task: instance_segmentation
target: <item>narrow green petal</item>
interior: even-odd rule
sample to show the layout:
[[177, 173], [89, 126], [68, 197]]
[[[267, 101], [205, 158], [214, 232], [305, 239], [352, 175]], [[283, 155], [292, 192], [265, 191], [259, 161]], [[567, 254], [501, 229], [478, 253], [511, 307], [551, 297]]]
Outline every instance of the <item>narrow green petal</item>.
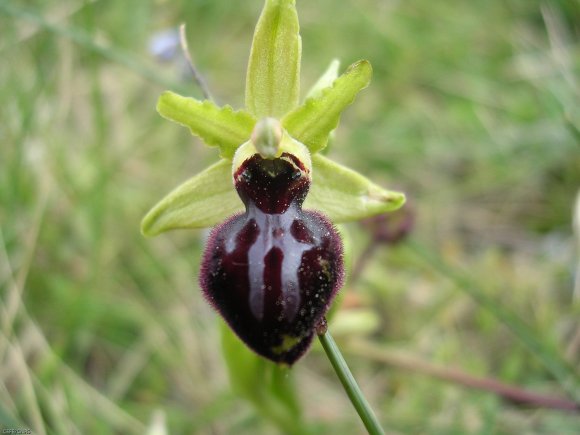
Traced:
[[368, 61], [359, 61], [349, 67], [347, 71], [333, 82], [331, 86], [323, 90], [317, 96], [307, 99], [303, 104], [286, 115], [281, 122], [291, 135], [307, 146], [312, 153], [318, 152], [326, 146], [330, 132], [337, 127], [341, 114], [347, 106], [353, 102], [359, 91], [367, 87], [370, 82], [372, 74], [372, 67]]
[[298, 105], [300, 81], [299, 83], [301, 51], [301, 39], [299, 35], [299, 24], [294, 0], [266, 0], [263, 10], [255, 30], [249, 61], [246, 80], [246, 107], [248, 111], [258, 118], [269, 116], [279, 118]]
[[233, 186], [230, 161], [222, 159], [176, 188], [150, 210], [141, 223], [141, 232], [147, 236], [153, 236], [169, 230], [183, 228], [202, 228], [212, 226], [222, 221], [227, 217], [244, 209], [243, 205]]
[[309, 90], [305, 99], [318, 97], [322, 92], [326, 88], [331, 86], [334, 81], [338, 78], [338, 73], [340, 65], [340, 61], [337, 59], [333, 59], [325, 72], [321, 75], [317, 81]]
[[157, 104], [157, 110], [164, 117], [181, 125], [188, 127], [193, 134], [200, 137], [207, 145], [220, 147], [220, 156], [231, 159], [237, 147], [249, 139], [256, 120], [248, 113], [244, 111], [235, 111], [229, 106], [219, 107], [209, 100], [201, 101], [191, 98], [184, 97], [166, 90], [160, 97]]
[[[327, 69], [307, 93], [306, 99], [319, 97], [325, 89], [331, 86], [334, 81], [338, 78], [338, 76], [340, 65], [340, 61], [337, 59], [333, 59]], [[326, 154], [334, 140], [337, 131], [332, 130], [329, 134], [327, 143], [324, 150]]]
[[304, 208], [318, 209], [328, 216], [335, 223], [357, 220], [397, 209], [405, 203], [405, 194], [386, 190], [375, 184], [362, 175], [319, 154], [313, 154], [312, 158], [313, 170], [313, 180], [310, 191], [306, 199]]

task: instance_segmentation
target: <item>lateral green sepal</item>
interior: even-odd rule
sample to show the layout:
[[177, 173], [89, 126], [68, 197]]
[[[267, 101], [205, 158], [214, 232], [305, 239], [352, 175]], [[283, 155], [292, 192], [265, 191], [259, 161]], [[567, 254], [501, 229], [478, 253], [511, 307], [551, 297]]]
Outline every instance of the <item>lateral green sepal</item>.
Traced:
[[295, 138], [306, 145], [312, 153], [318, 152], [326, 146], [330, 132], [337, 127], [341, 115], [345, 108], [353, 102], [358, 92], [367, 87], [372, 77], [372, 68], [369, 62], [363, 60], [352, 65], [328, 87], [321, 91], [313, 97], [308, 99], [301, 105], [286, 115], [282, 120], [283, 127]]
[[405, 194], [387, 190], [373, 183], [366, 177], [319, 154], [313, 154], [312, 158], [313, 170], [313, 181], [305, 202], [304, 209], [316, 209], [321, 211], [325, 214], [335, 223], [357, 220], [397, 209], [405, 203]]
[[179, 186], [171, 192], [149, 211], [142, 221], [141, 226], [141, 232], [147, 236], [154, 236], [169, 230], [183, 228], [200, 228], [211, 227], [237, 212], [243, 211], [244, 207], [233, 186], [231, 171], [232, 164], [229, 160], [222, 159]]
[[189, 128], [192, 134], [200, 137], [207, 145], [219, 147], [221, 157], [231, 159], [237, 148], [248, 139], [256, 122], [255, 118], [246, 111], [235, 111], [229, 106], [219, 107], [209, 100], [200, 101], [193, 98], [184, 97], [170, 91], [165, 91], [158, 100], [157, 107], [158, 112], [165, 118]]

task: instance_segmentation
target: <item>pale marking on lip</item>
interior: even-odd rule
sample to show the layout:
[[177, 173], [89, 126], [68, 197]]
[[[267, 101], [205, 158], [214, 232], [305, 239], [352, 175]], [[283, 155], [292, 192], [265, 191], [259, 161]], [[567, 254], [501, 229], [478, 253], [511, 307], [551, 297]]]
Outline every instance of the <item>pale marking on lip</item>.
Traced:
[[[301, 216], [301, 210], [291, 207], [284, 214], [274, 215], [263, 213], [257, 207], [254, 211], [254, 218], [260, 230], [258, 237], [249, 249], [248, 256], [248, 275], [250, 286], [249, 304], [252, 313], [258, 320], [262, 320], [264, 315], [264, 305], [265, 293], [264, 276], [266, 272], [264, 258], [275, 248], [279, 248], [283, 254], [280, 280], [282, 292], [281, 298], [283, 315], [284, 319], [290, 322], [296, 317], [301, 300], [298, 275], [303, 253], [311, 249], [313, 245], [296, 240], [291, 233], [290, 228], [293, 222]], [[275, 237], [274, 233], [279, 230], [283, 231], [284, 237]]]

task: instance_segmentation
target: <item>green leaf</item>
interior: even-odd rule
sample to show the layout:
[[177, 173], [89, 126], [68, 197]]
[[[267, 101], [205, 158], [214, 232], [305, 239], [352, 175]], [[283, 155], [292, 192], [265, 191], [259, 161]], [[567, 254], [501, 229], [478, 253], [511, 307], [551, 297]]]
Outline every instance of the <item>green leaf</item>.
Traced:
[[244, 209], [243, 204], [239, 198], [233, 186], [230, 161], [222, 159], [176, 188], [151, 209], [142, 221], [141, 228], [142, 233], [147, 236], [153, 236], [172, 229], [185, 228], [203, 228], [212, 226], [222, 221], [227, 217]]
[[305, 201], [304, 208], [318, 209], [324, 213], [335, 223], [357, 220], [397, 209], [405, 203], [405, 194], [386, 190], [375, 184], [362, 175], [331, 160], [319, 154], [313, 154], [312, 158], [313, 170], [313, 180], [310, 191]]
[[263, 10], [255, 30], [248, 66], [246, 82], [246, 107], [248, 111], [258, 118], [269, 116], [279, 118], [298, 105], [300, 83], [299, 79], [301, 52], [301, 39], [299, 35], [299, 24], [294, 0], [266, 0]]
[[157, 110], [164, 117], [181, 125], [188, 127], [193, 134], [201, 138], [208, 146], [219, 146], [221, 157], [231, 159], [237, 147], [248, 140], [256, 121], [250, 114], [244, 111], [235, 111], [229, 106], [219, 107], [209, 100], [201, 101], [191, 98], [184, 97], [166, 90], [160, 97], [157, 104]]
[[262, 379], [264, 368], [269, 362], [249, 350], [233, 332], [225, 322], [220, 321], [221, 339], [222, 349], [224, 356], [224, 360], [227, 366], [231, 386], [234, 391], [252, 402], [260, 402], [264, 383]]
[[339, 122], [341, 114], [347, 106], [353, 102], [359, 91], [367, 87], [370, 82], [372, 74], [372, 67], [368, 61], [359, 61], [349, 67], [346, 72], [333, 82], [331, 86], [325, 89], [317, 96], [307, 99], [303, 104], [286, 115], [282, 120], [282, 124], [291, 135], [307, 146], [312, 153], [318, 152], [326, 146], [330, 132], [336, 128]]

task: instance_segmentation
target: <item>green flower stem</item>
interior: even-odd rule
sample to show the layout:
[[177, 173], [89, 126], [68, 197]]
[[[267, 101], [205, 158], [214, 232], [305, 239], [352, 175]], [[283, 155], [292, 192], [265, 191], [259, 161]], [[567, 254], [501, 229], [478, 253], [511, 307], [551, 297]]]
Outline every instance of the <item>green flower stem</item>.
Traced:
[[384, 432], [377, 418], [355, 380], [334, 340], [328, 331], [318, 335], [318, 336], [323, 347], [332, 365], [348, 396], [360, 417], [367, 430], [370, 435], [384, 435]]

